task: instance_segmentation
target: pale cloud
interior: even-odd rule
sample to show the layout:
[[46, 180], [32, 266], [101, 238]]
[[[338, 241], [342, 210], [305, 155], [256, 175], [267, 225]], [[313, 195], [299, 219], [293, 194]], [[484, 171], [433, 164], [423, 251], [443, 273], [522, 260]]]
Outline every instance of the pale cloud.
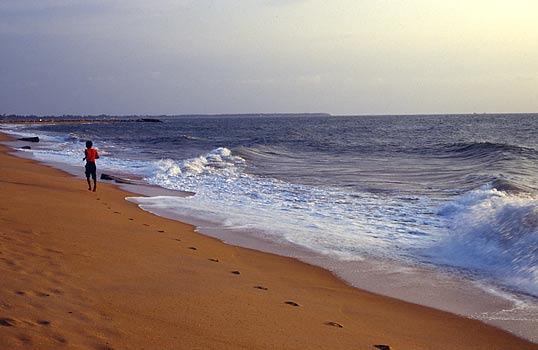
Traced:
[[258, 79], [243, 79], [238, 81], [239, 84], [247, 86], [271, 87], [284, 86], [290, 86], [294, 85], [298, 87], [303, 86], [319, 86], [322, 81], [321, 75], [303, 75], [295, 77], [286, 77], [274, 78], [270, 77]]
[[278, 82], [277, 79], [271, 78], [268, 78], [264, 79], [243, 79], [239, 81], [239, 84], [247, 86], [272, 86], [276, 84]]
[[9, 11], [13, 13], [20, 12], [38, 12], [46, 9], [76, 6], [85, 2], [84, 0], [19, 0], [3, 0], [0, 3], [0, 11], [5, 12]]
[[84, 0], [2, 0], [0, 3], [0, 16], [7, 18], [11, 16], [19, 20], [24, 20], [24, 15], [35, 19], [38, 16], [42, 16], [42, 19], [50, 19], [55, 17], [68, 16], [84, 16], [97, 10], [104, 10], [108, 9], [106, 0], [94, 0], [90, 1]]
[[[500, 1], [428, 0], [389, 1], [369, 0], [248, 0], [0, 0], [0, 78], [0, 112], [35, 113], [91, 113], [95, 112], [126, 113], [222, 113], [271, 111], [273, 101], [279, 101], [279, 111], [299, 112], [316, 109], [334, 113], [441, 113], [472, 112], [476, 109], [503, 111], [527, 111], [535, 109], [538, 62], [538, 27], [534, 16], [538, 11], [538, 2], [527, 0]], [[28, 82], [50, 87], [37, 93]], [[470, 95], [469, 99], [461, 97], [461, 90]], [[8, 88], [17, 85], [16, 93]]]
[[308, 75], [304, 76], [305, 75], [298, 77], [297, 81], [300, 83], [313, 86], [318, 86], [321, 84], [322, 80], [321, 75]]

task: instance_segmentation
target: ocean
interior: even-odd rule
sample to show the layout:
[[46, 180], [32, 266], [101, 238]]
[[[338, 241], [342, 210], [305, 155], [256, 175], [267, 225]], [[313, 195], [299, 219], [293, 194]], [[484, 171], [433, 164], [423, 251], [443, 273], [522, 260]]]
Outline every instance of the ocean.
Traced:
[[[233, 243], [251, 240], [269, 244], [272, 252], [296, 251], [297, 258], [304, 255], [332, 270], [353, 285], [398, 297], [397, 288], [387, 288], [381, 276], [361, 286], [361, 280], [374, 270], [389, 271], [399, 281], [410, 279], [408, 271], [428, 271], [427, 276], [440, 276], [472, 286], [507, 303], [495, 311], [467, 312], [467, 316], [480, 318], [536, 341], [538, 328], [538, 114], [508, 115], [359, 116], [261, 115], [160, 117], [161, 123], [128, 122], [114, 123], [3, 125], [0, 130], [22, 136], [39, 136], [42, 141], [30, 150], [21, 150], [37, 160], [77, 166], [82, 178], [84, 141], [91, 139], [99, 152], [98, 173], [111, 173], [168, 189], [194, 193], [189, 197], [159, 196], [128, 198], [145, 210], [197, 224], [199, 231]], [[408, 296], [408, 300], [420, 303], [421, 297]], [[440, 307], [453, 311], [445, 299]], [[436, 306], [434, 294], [426, 304]], [[502, 321], [511, 322], [517, 326], [503, 326]]]

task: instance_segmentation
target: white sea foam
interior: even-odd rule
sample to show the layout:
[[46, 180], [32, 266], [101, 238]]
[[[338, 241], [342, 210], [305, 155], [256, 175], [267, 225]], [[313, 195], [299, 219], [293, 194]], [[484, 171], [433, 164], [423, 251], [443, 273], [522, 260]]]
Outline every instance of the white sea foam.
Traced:
[[183, 161], [163, 160], [156, 163], [153, 174], [147, 178], [148, 182], [168, 188], [194, 192], [196, 196], [188, 198], [146, 198], [137, 200], [145, 209], [155, 212], [165, 209], [189, 216], [208, 219], [225, 228], [252, 233], [256, 232], [273, 240], [292, 243], [341, 260], [361, 260], [365, 255], [384, 256], [393, 259], [417, 259], [423, 262], [451, 266], [473, 272], [487, 273], [493, 280], [533, 295], [538, 295], [538, 235], [538, 201], [527, 194], [513, 194], [486, 187], [453, 198], [450, 202], [434, 201], [427, 197], [403, 195], [392, 196], [365, 192], [350, 193], [334, 188], [326, 188], [286, 183], [275, 179], [255, 177], [244, 172], [245, 161], [222, 147], [199, 157]]
[[527, 193], [513, 194], [505, 192], [486, 186], [480, 189], [469, 192], [441, 208], [439, 214], [448, 218], [450, 223], [449, 229], [441, 240], [428, 251], [435, 262], [469, 269], [486, 273], [502, 283], [533, 295], [538, 296], [538, 199]]
[[164, 185], [173, 186], [173, 182], [179, 178], [212, 174], [233, 175], [237, 167], [245, 163], [244, 159], [238, 156], [233, 156], [230, 150], [224, 147], [220, 147], [204, 155], [194, 158], [178, 162], [171, 159], [165, 159], [158, 161], [155, 165], [156, 170], [155, 174]]
[[[84, 166], [83, 161], [86, 137], [71, 133], [66, 137], [41, 133], [37, 134], [32, 132], [28, 132], [23, 130], [21, 125], [12, 125], [6, 126], [1, 130], [17, 138], [39, 136], [40, 142], [31, 144], [31, 149], [19, 149], [19, 151], [29, 154], [34, 159], [44, 162], [52, 162], [62, 164], [69, 166]], [[135, 160], [113, 157], [115, 145], [103, 144], [95, 148], [102, 157], [98, 161], [98, 172], [115, 172], [125, 174], [139, 175], [143, 176], [152, 172], [153, 166], [150, 162], [139, 160]]]
[[55, 136], [46, 135], [41, 133], [37, 134], [33, 132], [25, 131], [25, 125], [15, 124], [8, 125], [2, 125], [1, 131], [5, 133], [13, 136], [19, 138], [35, 137], [39, 137], [41, 142], [47, 141], [52, 142], [58, 142], [62, 140], [62, 138]]
[[[322, 254], [333, 255], [341, 259], [358, 260], [365, 254], [407, 254], [406, 249], [427, 245], [435, 236], [430, 233], [443, 225], [437, 218], [431, 217], [426, 198], [400, 199], [369, 193], [349, 193], [333, 188], [322, 188], [288, 183], [274, 179], [256, 177], [243, 172], [245, 161], [224, 148], [220, 148], [199, 157], [183, 161], [163, 160], [156, 162], [153, 175], [146, 178], [148, 182], [164, 187], [197, 193], [192, 198], [144, 198], [137, 200], [144, 208], [156, 212], [163, 209], [174, 210], [184, 215], [208, 219], [224, 227], [242, 231], [257, 232], [274, 240], [285, 241], [311, 249]], [[405, 246], [398, 252], [395, 246]]]

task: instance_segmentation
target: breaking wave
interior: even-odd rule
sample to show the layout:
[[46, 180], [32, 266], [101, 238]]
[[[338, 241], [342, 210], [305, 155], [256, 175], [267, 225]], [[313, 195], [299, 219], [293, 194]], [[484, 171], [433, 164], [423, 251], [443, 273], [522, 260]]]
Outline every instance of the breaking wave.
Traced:
[[442, 207], [437, 214], [449, 220], [448, 231], [439, 243], [428, 249], [427, 253], [439, 263], [462, 268], [491, 276], [507, 286], [538, 296], [538, 198], [527, 192], [521, 190], [517, 185], [502, 182], [468, 192]]

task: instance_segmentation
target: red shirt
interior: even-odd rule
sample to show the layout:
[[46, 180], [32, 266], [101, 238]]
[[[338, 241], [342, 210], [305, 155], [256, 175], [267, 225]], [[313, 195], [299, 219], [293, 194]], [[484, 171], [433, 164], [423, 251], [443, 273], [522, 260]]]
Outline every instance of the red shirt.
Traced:
[[100, 157], [99, 156], [96, 150], [92, 148], [85, 150], [86, 160], [88, 162], [95, 162], [96, 159]]

